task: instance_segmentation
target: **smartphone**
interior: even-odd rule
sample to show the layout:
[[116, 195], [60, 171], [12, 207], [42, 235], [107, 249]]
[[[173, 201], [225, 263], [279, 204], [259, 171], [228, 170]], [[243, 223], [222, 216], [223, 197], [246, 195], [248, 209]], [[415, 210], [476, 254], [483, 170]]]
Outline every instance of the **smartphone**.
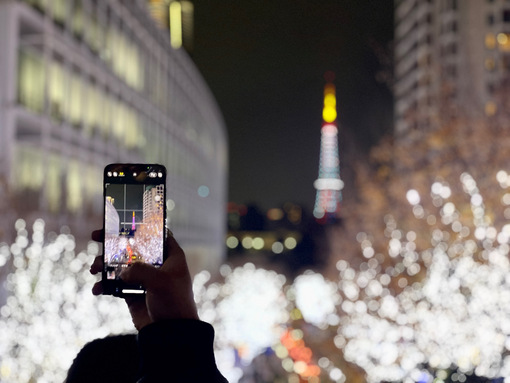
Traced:
[[166, 258], [166, 233], [165, 229], [166, 215], [166, 170], [163, 165], [155, 164], [108, 164], [104, 170], [104, 222], [103, 255], [104, 265], [102, 274], [103, 294], [121, 296], [146, 293], [144, 287], [140, 285], [130, 285], [123, 282], [119, 277], [123, 270], [136, 262], [142, 262], [151, 264], [160, 268]]

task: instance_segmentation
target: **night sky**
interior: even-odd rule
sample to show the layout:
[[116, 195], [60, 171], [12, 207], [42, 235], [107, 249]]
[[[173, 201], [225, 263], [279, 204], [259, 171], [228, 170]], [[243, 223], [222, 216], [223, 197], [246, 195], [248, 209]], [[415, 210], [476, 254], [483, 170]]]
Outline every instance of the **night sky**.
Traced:
[[349, 162], [343, 152], [363, 152], [392, 127], [392, 100], [388, 86], [376, 78], [384, 68], [376, 51], [389, 49], [393, 31], [393, 0], [220, 0], [195, 0], [195, 34], [193, 58], [217, 100], [227, 125], [230, 151], [229, 200], [240, 203], [254, 203], [265, 209], [290, 201], [300, 203], [311, 212], [315, 198], [313, 183], [318, 174], [324, 72], [331, 71], [336, 73], [337, 99], [341, 137], [341, 173], [348, 172]]

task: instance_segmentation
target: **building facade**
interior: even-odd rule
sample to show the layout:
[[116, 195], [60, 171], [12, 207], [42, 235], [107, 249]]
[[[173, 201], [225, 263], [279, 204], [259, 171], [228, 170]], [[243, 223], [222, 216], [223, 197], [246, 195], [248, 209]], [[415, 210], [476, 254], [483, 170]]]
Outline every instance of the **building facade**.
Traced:
[[[191, 265], [195, 270], [216, 265], [223, 256], [228, 155], [226, 129], [216, 102], [195, 66], [185, 51], [171, 47], [168, 32], [158, 28], [151, 17], [147, 1], [137, 0], [49, 0], [0, 0], [0, 179], [3, 183], [0, 191], [13, 200], [14, 217], [35, 214], [49, 220], [56, 218], [61, 224], [78, 223], [102, 214], [102, 170], [106, 164], [117, 162], [162, 163], [168, 168], [167, 203], [169, 225], [187, 251]], [[200, 187], [207, 187], [210, 192], [205, 196], [197, 192]]]
[[164, 200], [163, 202], [164, 191], [163, 186], [159, 185], [145, 191], [143, 195], [143, 222], [145, 222], [157, 212], [162, 212], [163, 206]]
[[413, 130], [427, 130], [438, 125], [443, 111], [448, 107], [453, 106], [447, 113], [456, 113], [455, 106], [462, 106], [464, 113], [493, 115], [497, 112], [498, 104], [495, 96], [503, 79], [507, 79], [510, 69], [510, 2], [506, 0], [395, 0], [395, 82], [394, 86], [395, 108], [395, 134], [400, 135]]

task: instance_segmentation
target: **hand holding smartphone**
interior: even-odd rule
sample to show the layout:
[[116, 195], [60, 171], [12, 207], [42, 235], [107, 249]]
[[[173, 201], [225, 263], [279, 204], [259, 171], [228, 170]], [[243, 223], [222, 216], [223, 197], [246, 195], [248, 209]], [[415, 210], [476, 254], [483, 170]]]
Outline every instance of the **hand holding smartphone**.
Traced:
[[142, 294], [146, 291], [142, 285], [132, 284], [127, 284], [119, 278], [123, 270], [138, 262], [147, 263], [160, 268], [166, 258], [165, 224], [166, 218], [166, 170], [163, 165], [155, 164], [110, 164], [104, 168], [104, 208], [103, 269], [102, 274], [103, 294], [122, 296], [134, 294]]

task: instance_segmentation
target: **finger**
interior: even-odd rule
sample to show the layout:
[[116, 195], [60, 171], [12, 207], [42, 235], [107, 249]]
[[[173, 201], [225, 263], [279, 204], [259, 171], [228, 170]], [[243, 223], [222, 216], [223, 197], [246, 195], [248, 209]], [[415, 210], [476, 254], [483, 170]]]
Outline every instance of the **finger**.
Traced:
[[97, 282], [93, 285], [92, 290], [93, 295], [101, 295], [103, 293], [103, 289], [102, 284], [101, 282]]
[[160, 281], [161, 277], [160, 278], [161, 271], [151, 265], [144, 263], [140, 262], [136, 262], [129, 267], [123, 270], [120, 276], [121, 279], [127, 283], [134, 284], [140, 284], [147, 288], [154, 286]]
[[127, 296], [125, 299], [132, 318], [133, 323], [138, 331], [139, 330], [152, 322], [152, 321], [148, 312], [146, 304], [145, 296]]
[[168, 256], [162, 267], [162, 270], [168, 271], [177, 276], [181, 276], [189, 273], [185, 253], [176, 240], [172, 235], [167, 238], [167, 246]]
[[101, 230], [94, 230], [91, 235], [91, 237], [94, 241], [101, 242], [103, 241], [103, 229], [99, 229]]
[[103, 266], [104, 265], [103, 258], [102, 256], [96, 256], [90, 268], [90, 273], [94, 275], [99, 273], [102, 272]]
[[167, 237], [167, 243], [169, 256], [174, 255], [179, 256], [184, 255], [184, 251], [183, 250], [180, 246], [175, 238], [171, 235]]

